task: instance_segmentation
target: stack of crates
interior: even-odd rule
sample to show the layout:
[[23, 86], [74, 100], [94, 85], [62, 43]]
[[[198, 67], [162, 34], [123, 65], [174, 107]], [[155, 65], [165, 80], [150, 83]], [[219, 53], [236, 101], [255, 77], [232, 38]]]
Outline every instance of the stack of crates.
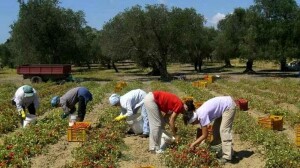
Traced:
[[273, 129], [273, 122], [271, 118], [267, 117], [259, 117], [258, 120], [258, 124], [262, 127], [269, 129]]
[[259, 125], [265, 128], [274, 130], [281, 131], [283, 130], [283, 116], [271, 115], [267, 117], [259, 117], [258, 122]]
[[88, 131], [91, 127], [91, 123], [89, 122], [75, 122], [73, 126], [69, 127], [67, 131], [67, 136], [68, 142], [83, 142], [87, 140], [87, 137]]
[[205, 82], [206, 80], [208, 84], [209, 84], [213, 83], [214, 79], [213, 81], [213, 76], [209, 75], [206, 75], [204, 78]]
[[204, 80], [198, 80], [200, 81], [196, 81], [191, 84], [195, 87], [202, 88], [206, 88], [208, 84], [208, 82]]
[[202, 88], [206, 88], [208, 85], [209, 84], [213, 83], [214, 79], [212, 75], [205, 75], [204, 78], [204, 80], [201, 80], [193, 82], [192, 85], [195, 87]]
[[296, 135], [296, 139], [295, 137], [296, 142], [296, 146], [300, 147], [300, 124], [296, 125], [295, 129], [296, 133], [295, 131]]

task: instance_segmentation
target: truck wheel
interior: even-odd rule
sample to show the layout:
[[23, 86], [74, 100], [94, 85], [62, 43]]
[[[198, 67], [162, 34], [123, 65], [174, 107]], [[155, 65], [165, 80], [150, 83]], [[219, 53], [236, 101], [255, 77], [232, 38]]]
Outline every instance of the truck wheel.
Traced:
[[31, 79], [31, 83], [41, 83], [42, 82], [42, 78], [38, 76], [33, 76]]

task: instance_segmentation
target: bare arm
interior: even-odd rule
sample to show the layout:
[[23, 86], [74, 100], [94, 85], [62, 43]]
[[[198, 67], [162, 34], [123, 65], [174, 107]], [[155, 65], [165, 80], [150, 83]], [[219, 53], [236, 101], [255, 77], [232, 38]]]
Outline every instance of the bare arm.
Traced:
[[175, 113], [173, 112], [170, 117], [169, 123], [173, 136], [176, 136], [176, 132], [175, 121], [179, 113]]
[[190, 146], [190, 148], [194, 148], [195, 146], [199, 144], [208, 137], [208, 127], [207, 126], [203, 126], [202, 129], [202, 135], [193, 142]]

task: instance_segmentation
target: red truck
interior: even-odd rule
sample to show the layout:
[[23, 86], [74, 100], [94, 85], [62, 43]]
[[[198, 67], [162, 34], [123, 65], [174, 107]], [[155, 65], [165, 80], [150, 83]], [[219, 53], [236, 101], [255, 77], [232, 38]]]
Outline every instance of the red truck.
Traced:
[[29, 78], [32, 83], [39, 83], [43, 81], [45, 82], [49, 80], [56, 81], [69, 81], [72, 79], [71, 72], [71, 65], [69, 64], [29, 64], [27, 65], [21, 65], [17, 67], [17, 74], [23, 75], [23, 79], [27, 79]]

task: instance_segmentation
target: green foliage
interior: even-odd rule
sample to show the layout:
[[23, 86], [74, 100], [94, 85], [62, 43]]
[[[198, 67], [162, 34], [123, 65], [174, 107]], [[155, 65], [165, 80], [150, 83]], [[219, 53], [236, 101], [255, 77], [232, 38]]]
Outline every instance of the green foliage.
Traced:
[[262, 146], [267, 153], [267, 158], [266, 167], [288, 167], [295, 168], [300, 166], [300, 161], [299, 163], [300, 155], [299, 150], [294, 148], [289, 142], [287, 138], [283, 135], [276, 134], [275, 132], [261, 128], [257, 125], [255, 120], [246, 113], [240, 112], [235, 116], [234, 131], [237, 133], [239, 133], [242, 139], [251, 141], [260, 146]]
[[135, 6], [115, 16], [111, 21], [104, 25], [103, 30], [101, 33], [101, 47], [104, 55], [108, 57], [113, 61], [123, 60], [129, 58], [135, 61], [142, 67], [149, 67], [160, 72], [161, 77], [168, 80], [169, 76], [167, 70], [167, 63], [179, 60], [183, 61], [183, 55], [188, 56], [189, 61], [194, 61], [194, 59], [200, 57], [201, 48], [205, 42], [203, 36], [206, 34], [202, 31], [204, 19], [203, 16], [196, 13], [195, 9], [187, 9], [173, 8], [170, 10], [164, 5], [148, 5], [143, 9], [139, 6]]
[[[38, 84], [34, 86], [41, 95], [41, 103], [43, 110], [39, 113], [40, 115], [45, 113], [47, 108], [48, 113], [43, 119], [39, 119], [36, 124], [29, 125], [29, 128], [22, 129], [12, 133], [5, 136], [3, 144], [0, 145], [0, 165], [4, 167], [10, 167], [8, 166], [19, 167], [26, 167], [30, 166], [30, 158], [37, 155], [47, 151], [46, 147], [47, 145], [57, 143], [62, 136], [66, 134], [67, 120], [62, 120], [60, 116], [61, 112], [59, 108], [55, 109], [49, 110], [50, 106], [49, 103], [50, 97], [54, 93], [59, 95], [62, 94], [75, 85], [73, 83], [62, 85], [54, 85], [50, 83], [45, 84]], [[85, 82], [80, 85], [85, 86], [93, 93], [94, 100], [90, 102], [87, 108], [87, 113], [90, 112], [95, 104], [102, 100], [108, 90], [113, 90], [113, 83], [109, 83], [101, 86], [94, 82]], [[11, 121], [8, 119], [12, 118], [16, 122], [18, 121], [17, 117], [13, 117], [12, 112], [11, 115], [6, 117], [3, 123], [13, 127], [10, 123], [4, 123]], [[11, 110], [15, 113], [15, 110]]]
[[58, 5], [59, 1], [57, 0], [44, 0], [38, 1], [34, 0], [30, 0], [26, 2], [22, 1], [20, 4], [19, 18], [12, 26], [12, 30], [10, 44], [10, 50], [15, 58], [14, 62], [17, 64], [36, 63], [69, 63], [73, 60], [77, 61], [79, 59], [75, 56], [79, 49], [77, 40], [85, 23], [83, 11], [75, 12], [69, 9], [60, 8]]

